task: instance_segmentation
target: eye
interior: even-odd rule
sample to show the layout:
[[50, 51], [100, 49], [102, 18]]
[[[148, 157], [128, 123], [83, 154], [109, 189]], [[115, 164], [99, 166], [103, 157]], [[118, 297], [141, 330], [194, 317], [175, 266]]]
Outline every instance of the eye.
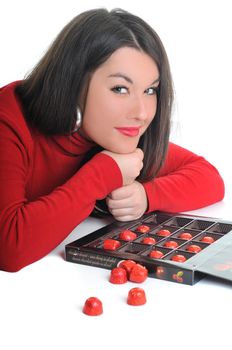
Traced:
[[125, 86], [116, 86], [111, 89], [111, 90], [116, 93], [119, 94], [125, 94], [129, 91], [128, 90]]
[[146, 88], [145, 93], [148, 95], [152, 95], [156, 94], [156, 93], [158, 89], [158, 87], [151, 87], [147, 89]]

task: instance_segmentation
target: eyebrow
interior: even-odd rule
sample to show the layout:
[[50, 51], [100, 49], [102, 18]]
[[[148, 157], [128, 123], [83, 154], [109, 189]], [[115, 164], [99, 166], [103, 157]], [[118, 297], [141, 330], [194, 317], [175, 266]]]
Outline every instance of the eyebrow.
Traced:
[[[111, 74], [107, 77], [109, 78], [113, 77], [114, 78], [122, 78], [126, 80], [128, 82], [132, 84], [133, 84], [133, 83], [132, 79], [125, 75], [126, 74], [120, 73], [114, 73], [116, 74]], [[160, 80], [159, 76], [158, 78], [153, 81], [150, 85], [152, 85], [159, 82]]]

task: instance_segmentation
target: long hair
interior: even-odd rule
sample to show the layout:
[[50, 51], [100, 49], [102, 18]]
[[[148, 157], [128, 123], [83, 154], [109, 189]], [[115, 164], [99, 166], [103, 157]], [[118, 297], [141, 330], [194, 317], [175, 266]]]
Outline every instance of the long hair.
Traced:
[[165, 158], [169, 139], [170, 127], [170, 120], [173, 97], [172, 80], [167, 55], [159, 36], [147, 23], [137, 16], [120, 9], [115, 9], [109, 12], [105, 9], [95, 9], [81, 13], [65, 26], [37, 65], [32, 71], [19, 85], [15, 90], [22, 102], [26, 120], [46, 135], [66, 135], [71, 133], [75, 124], [76, 116], [76, 109], [81, 97], [85, 100], [91, 75], [104, 62], [118, 49], [124, 47], [132, 47], [144, 52], [150, 56], [156, 63], [160, 74], [160, 82], [157, 94], [157, 109], [155, 117], [140, 140], [138, 146], [144, 151], [144, 166], [138, 180], [144, 183], [155, 177]]

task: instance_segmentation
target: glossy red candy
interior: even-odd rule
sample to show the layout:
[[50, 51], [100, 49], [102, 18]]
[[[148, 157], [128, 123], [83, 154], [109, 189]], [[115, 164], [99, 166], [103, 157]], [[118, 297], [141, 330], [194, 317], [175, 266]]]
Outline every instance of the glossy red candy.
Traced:
[[141, 225], [137, 227], [136, 231], [140, 232], [141, 233], [146, 233], [150, 231], [150, 227], [146, 225]]
[[161, 251], [157, 250], [152, 250], [149, 255], [149, 257], [159, 259], [163, 257], [164, 255]]
[[136, 263], [136, 262], [132, 260], [128, 260], [130, 259], [122, 261], [121, 261], [118, 266], [119, 267], [124, 268], [126, 270], [127, 274], [128, 278], [129, 276], [129, 275], [134, 265], [135, 267]]
[[156, 240], [152, 237], [145, 237], [144, 239], [143, 237], [142, 243], [147, 244], [151, 244], [151, 245], [156, 243]]
[[174, 248], [178, 247], [178, 243], [175, 241], [168, 241], [164, 243], [164, 246], [168, 248], [174, 249]]
[[214, 238], [210, 236], [204, 236], [201, 240], [201, 242], [204, 242], [210, 244], [214, 242]]
[[171, 259], [172, 261], [181, 262], [185, 262], [186, 260], [185, 256], [180, 254], [176, 254], [178, 255], [174, 255]]
[[133, 231], [127, 230], [123, 230], [125, 231], [120, 232], [119, 237], [119, 239], [127, 241], [131, 241], [135, 239], [136, 238], [137, 238], [136, 232], [135, 234]]
[[146, 279], [148, 275], [148, 270], [143, 266], [139, 264], [137, 264], [133, 267], [132, 268], [129, 276], [129, 280], [133, 282], [140, 283], [144, 282]]
[[127, 278], [127, 273], [125, 269], [121, 267], [117, 267], [113, 269], [112, 268], [109, 281], [114, 284], [122, 284], [126, 283], [128, 279]]
[[85, 302], [83, 309], [83, 313], [90, 316], [95, 316], [99, 315], [103, 313], [103, 308], [102, 303], [98, 298], [94, 297], [89, 297]]
[[144, 305], [146, 302], [146, 298], [145, 291], [141, 288], [133, 288], [128, 292], [127, 303], [127, 304], [135, 306]]
[[187, 251], [194, 253], [197, 253], [201, 251], [202, 250], [200, 246], [196, 245], [190, 245], [187, 249]]
[[170, 231], [166, 229], [163, 229], [157, 232], [158, 237], [159, 236], [166, 237], [171, 235], [171, 232]]
[[115, 250], [121, 246], [119, 245], [121, 245], [119, 241], [112, 239], [107, 239], [105, 240], [104, 240], [103, 244], [103, 248], [106, 250]]
[[192, 239], [192, 235], [190, 233], [186, 232], [182, 232], [179, 236], [179, 238], [183, 239], [184, 240], [188, 240]]

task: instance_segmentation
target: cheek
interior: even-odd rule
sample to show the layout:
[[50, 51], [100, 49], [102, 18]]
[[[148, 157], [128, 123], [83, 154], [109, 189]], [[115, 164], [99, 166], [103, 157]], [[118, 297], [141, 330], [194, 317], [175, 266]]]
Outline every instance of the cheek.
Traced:
[[123, 108], [111, 95], [101, 91], [101, 94], [98, 93], [89, 95], [86, 105], [85, 112], [83, 118], [82, 129], [90, 138], [96, 142], [96, 138], [104, 136], [107, 140], [110, 135], [109, 135], [117, 124], [119, 120], [119, 117], [122, 113]]
[[87, 110], [83, 117], [82, 129], [85, 134], [89, 138], [96, 143], [100, 145], [109, 137], [110, 129], [111, 131], [113, 126], [113, 122], [110, 117], [110, 113], [104, 108], [99, 108], [91, 108]]
[[92, 139], [96, 132], [97, 133], [98, 133], [102, 130], [101, 125], [105, 125], [107, 121], [106, 114], [106, 110], [104, 104], [104, 99], [102, 95], [98, 93], [97, 88], [96, 90], [95, 88], [96, 91], [95, 95], [92, 90], [89, 92], [88, 97], [86, 103], [84, 114], [83, 116], [82, 129], [86, 135]]

